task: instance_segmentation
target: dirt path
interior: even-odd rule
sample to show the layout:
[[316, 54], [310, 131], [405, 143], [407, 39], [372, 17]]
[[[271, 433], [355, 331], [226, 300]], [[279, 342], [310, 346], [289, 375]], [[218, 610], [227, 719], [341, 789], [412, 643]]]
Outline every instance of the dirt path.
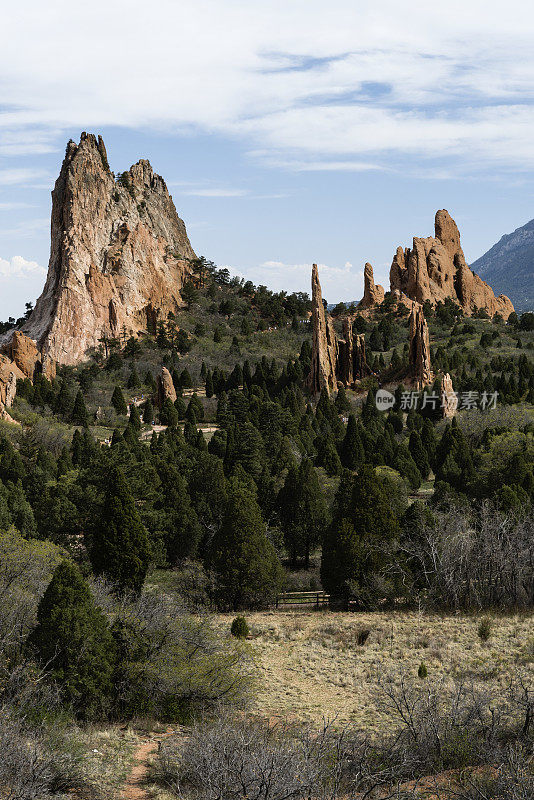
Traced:
[[150, 796], [144, 786], [148, 773], [150, 756], [157, 751], [159, 739], [151, 738], [141, 742], [134, 755], [134, 761], [130, 775], [124, 787], [119, 796], [121, 800], [149, 800]]

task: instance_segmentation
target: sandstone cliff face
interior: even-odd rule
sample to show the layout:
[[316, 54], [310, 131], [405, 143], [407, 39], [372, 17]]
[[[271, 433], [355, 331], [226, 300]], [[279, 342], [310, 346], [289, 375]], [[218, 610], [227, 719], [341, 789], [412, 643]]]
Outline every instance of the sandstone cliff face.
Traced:
[[438, 210], [435, 219], [435, 237], [414, 238], [412, 248], [397, 248], [390, 271], [390, 279], [391, 291], [401, 299], [403, 295], [411, 300], [421, 304], [428, 300], [433, 304], [449, 298], [461, 306], [465, 314], [471, 315], [478, 309], [485, 309], [490, 316], [499, 313], [506, 319], [514, 309], [512, 303], [505, 295], [495, 296], [490, 286], [471, 271], [466, 263], [457, 226], [446, 210]]
[[359, 309], [364, 309], [379, 305], [384, 301], [384, 290], [382, 286], [374, 283], [374, 279], [373, 268], [371, 264], [367, 262], [364, 269], [364, 295], [359, 305]]
[[159, 317], [166, 318], [169, 311], [176, 312], [181, 305], [180, 290], [188, 270], [188, 260], [195, 257], [182, 220], [178, 216], [163, 179], [154, 173], [148, 161], [142, 159], [116, 181], [109, 168], [104, 144], [101, 137], [83, 133], [79, 144], [69, 142], [61, 171], [52, 194], [51, 249], [47, 281], [33, 313], [23, 329], [37, 344], [45, 359], [73, 365], [83, 359], [88, 349], [97, 346], [101, 336], [116, 337], [123, 332], [129, 335], [145, 330]]
[[432, 371], [430, 357], [429, 333], [427, 323], [425, 319], [422, 307], [419, 305], [413, 307], [410, 317], [410, 334], [409, 357], [410, 371], [413, 382], [416, 389], [420, 389], [432, 382], [434, 376]]
[[307, 385], [313, 394], [319, 393], [324, 388], [329, 392], [337, 388], [336, 374], [338, 355], [338, 344], [337, 339], [331, 318], [325, 311], [319, 279], [317, 263], [312, 265], [312, 359], [311, 370], [307, 380]]

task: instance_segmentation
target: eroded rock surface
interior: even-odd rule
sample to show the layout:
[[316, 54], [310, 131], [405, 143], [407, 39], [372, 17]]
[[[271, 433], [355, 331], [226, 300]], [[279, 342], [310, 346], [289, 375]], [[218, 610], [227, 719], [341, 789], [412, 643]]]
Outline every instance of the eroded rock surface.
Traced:
[[74, 364], [84, 359], [88, 350], [97, 346], [101, 338], [136, 334], [153, 326], [156, 320], [178, 310], [181, 304], [180, 291], [189, 269], [189, 260], [195, 257], [183, 222], [178, 216], [164, 180], [153, 171], [149, 161], [141, 160], [116, 180], [109, 167], [102, 138], [83, 133], [79, 144], [69, 142], [63, 164], [52, 194], [51, 251], [46, 284], [33, 312], [22, 330], [35, 341], [43, 356], [43, 364], [53, 362]]
[[157, 382], [156, 403], [160, 411], [166, 399], [170, 399], [173, 403], [177, 400], [177, 396], [172, 377], [169, 371], [166, 367], [163, 367], [160, 374], [157, 377]]
[[410, 333], [409, 356], [410, 373], [415, 387], [419, 389], [430, 384], [434, 377], [431, 366], [428, 326], [421, 306], [419, 305], [413, 307], [410, 317]]
[[504, 295], [496, 297], [490, 286], [474, 273], [470, 269], [466, 263], [460, 240], [460, 235], [456, 224], [446, 210], [439, 210], [435, 217], [435, 236], [424, 238], [414, 237], [412, 248], [398, 247], [390, 269], [390, 281], [391, 291], [399, 297], [404, 296], [422, 305], [427, 300], [434, 305], [449, 298], [462, 307], [465, 314], [470, 315], [483, 308], [491, 317], [498, 313], [505, 319], [514, 311], [513, 303]]
[[359, 309], [367, 309], [381, 304], [384, 300], [384, 288], [380, 285], [374, 283], [374, 279], [373, 268], [371, 264], [367, 262], [364, 269], [364, 295], [359, 305]]
[[325, 309], [323, 302], [317, 264], [313, 264], [312, 269], [312, 359], [311, 370], [307, 381], [310, 391], [315, 394], [320, 393], [323, 387], [329, 392], [337, 388], [337, 380], [336, 376], [338, 356], [338, 342], [332, 321]]

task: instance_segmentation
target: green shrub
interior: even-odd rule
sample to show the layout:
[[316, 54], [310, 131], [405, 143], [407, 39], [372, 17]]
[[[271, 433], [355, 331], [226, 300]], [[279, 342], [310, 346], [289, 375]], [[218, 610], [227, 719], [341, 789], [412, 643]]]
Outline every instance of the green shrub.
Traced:
[[428, 671], [425, 663], [421, 662], [418, 669], [418, 677], [422, 679], [427, 678], [428, 674]]
[[490, 637], [493, 623], [490, 617], [484, 617], [480, 622], [478, 628], [478, 636], [482, 642], [486, 642]]
[[231, 634], [235, 637], [239, 639], [245, 639], [249, 634], [249, 628], [246, 619], [242, 616], [237, 616], [233, 621], [231, 625]]

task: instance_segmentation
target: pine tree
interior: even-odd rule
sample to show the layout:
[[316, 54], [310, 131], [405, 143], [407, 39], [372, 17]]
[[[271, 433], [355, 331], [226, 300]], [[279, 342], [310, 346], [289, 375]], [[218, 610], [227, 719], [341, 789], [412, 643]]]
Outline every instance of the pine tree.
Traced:
[[307, 569], [309, 565], [311, 549], [319, 543], [327, 520], [327, 509], [322, 490], [315, 470], [311, 462], [307, 459], [303, 459], [299, 467], [291, 466], [288, 472], [284, 485], [278, 495], [277, 503], [286, 546], [292, 562], [292, 566], [296, 566], [298, 558], [302, 558]]
[[365, 456], [355, 416], [350, 413], [345, 436], [341, 445], [340, 457], [343, 467], [352, 470], [356, 470], [363, 462]]
[[73, 423], [78, 425], [85, 426], [88, 424], [88, 415], [84, 400], [83, 394], [80, 388], [76, 395], [72, 415], [72, 419]]
[[141, 590], [148, 567], [150, 554], [147, 533], [141, 521], [124, 475], [118, 467], [113, 467], [107, 479], [100, 519], [95, 528], [90, 549], [90, 557], [94, 572], [98, 575], [103, 574], [116, 586], [119, 592], [130, 590], [137, 592]]
[[35, 649], [39, 661], [46, 669], [50, 669], [66, 701], [73, 704], [80, 716], [87, 718], [96, 717], [106, 710], [112, 690], [112, 678], [114, 666], [114, 643], [105, 617], [96, 605], [88, 587], [78, 568], [70, 562], [64, 560], [56, 567], [52, 579], [39, 604], [37, 614], [37, 626], [29, 637], [29, 645]]
[[336, 397], [334, 403], [336, 408], [339, 413], [345, 412], [351, 410], [351, 406], [346, 393], [345, 387], [342, 384], [339, 389]]
[[123, 395], [122, 391], [119, 386], [115, 386], [111, 399], [111, 403], [115, 410], [117, 414], [122, 415], [126, 415], [128, 410], [126, 402]]
[[179, 420], [179, 416], [174, 404], [171, 399], [167, 397], [164, 402], [159, 415], [161, 424], [166, 425], [170, 427], [176, 426]]
[[195, 419], [198, 421], [202, 421], [204, 418], [204, 409], [202, 403], [198, 397], [196, 393], [193, 393], [189, 402], [188, 407], [188, 413], [191, 408], [195, 414]]
[[205, 381], [205, 392], [207, 398], [211, 398], [214, 393], [214, 389], [212, 371], [208, 370]]
[[145, 401], [143, 412], [143, 422], [147, 424], [152, 424], [154, 417], [154, 410], [152, 402], [151, 402], [150, 398]]
[[245, 482], [235, 477], [229, 480], [227, 486], [227, 496], [222, 524], [212, 540], [210, 563], [217, 577], [217, 588], [215, 594], [220, 607], [236, 611], [246, 607], [261, 607], [272, 601], [280, 589], [282, 580], [282, 570], [277, 554], [265, 533], [265, 525], [254, 492]]
[[409, 442], [409, 449], [412, 457], [423, 479], [427, 478], [430, 471], [430, 467], [426, 450], [423, 446], [420, 435], [417, 431], [413, 430], [410, 435]]
[[142, 426], [141, 418], [138, 406], [136, 404], [132, 404], [129, 417], [129, 422], [128, 424], [132, 426], [136, 431], [140, 430]]
[[382, 483], [371, 466], [365, 464], [356, 475], [344, 472], [334, 502], [334, 512], [332, 524], [328, 528], [324, 538], [321, 568], [321, 578], [324, 588], [334, 596], [346, 598], [352, 596], [364, 607], [373, 607], [379, 598], [390, 591], [388, 584], [388, 571], [394, 557], [393, 546], [399, 531], [398, 521], [391, 508]]
[[178, 415], [178, 419], [181, 420], [185, 419], [187, 409], [186, 408], [185, 403], [182, 397], [178, 396], [174, 403], [175, 408]]

